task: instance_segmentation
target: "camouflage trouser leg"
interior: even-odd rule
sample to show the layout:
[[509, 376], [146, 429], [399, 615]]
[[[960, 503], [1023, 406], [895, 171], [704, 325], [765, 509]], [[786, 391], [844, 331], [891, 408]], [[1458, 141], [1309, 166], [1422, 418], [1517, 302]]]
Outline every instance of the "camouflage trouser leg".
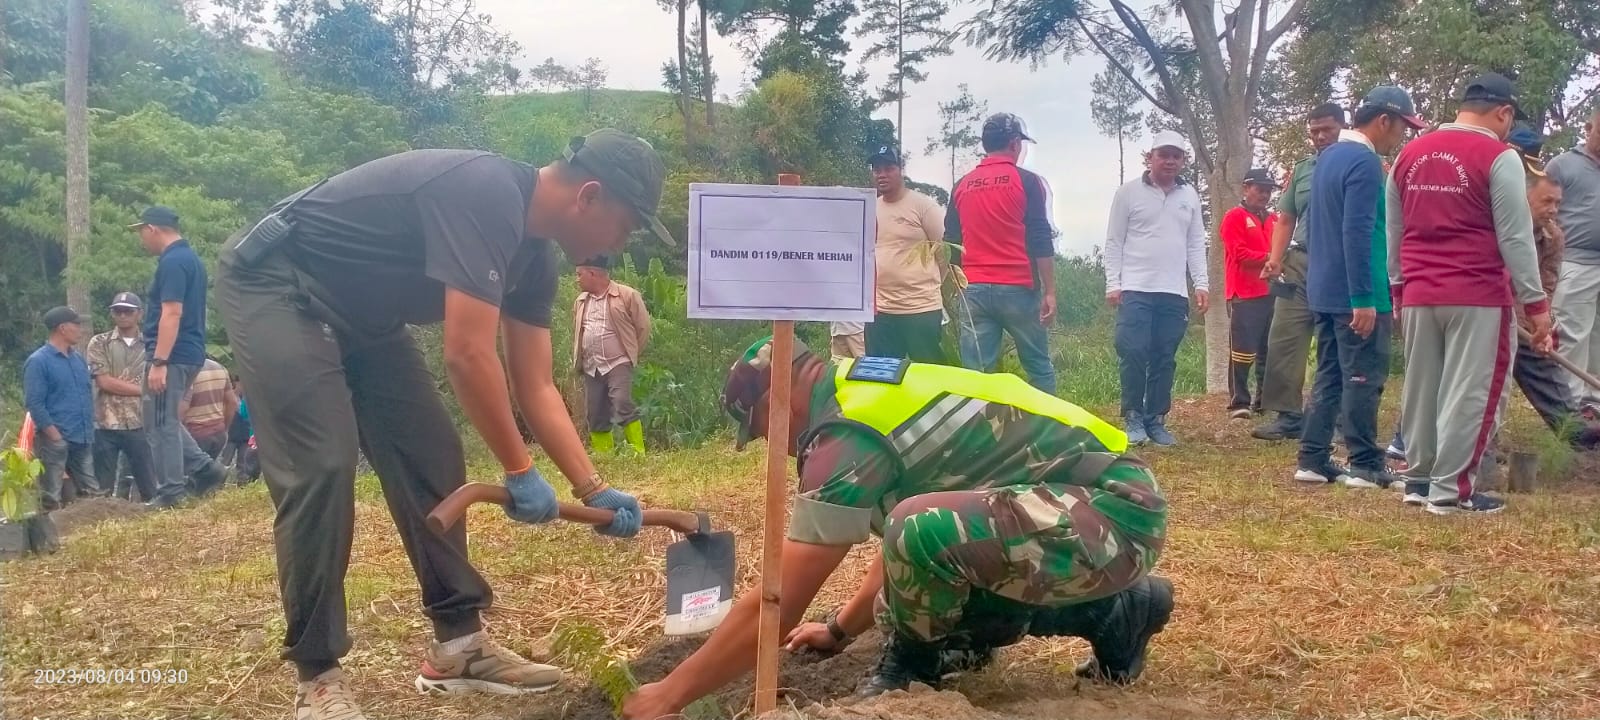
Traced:
[[[974, 589], [982, 589], [1001, 597], [1034, 606], [1055, 607], [1099, 599], [1121, 591], [1145, 575], [1157, 560], [1164, 540], [1164, 521], [1160, 527], [1141, 527], [1118, 520], [1131, 503], [1107, 492], [1080, 485], [1046, 484], [924, 494], [908, 498], [896, 506], [888, 518], [883, 545], [885, 583], [878, 622], [885, 627], [924, 641], [942, 640], [954, 630]], [[1106, 479], [1148, 482], [1148, 470], [1135, 463], [1119, 463], [1106, 470]]]

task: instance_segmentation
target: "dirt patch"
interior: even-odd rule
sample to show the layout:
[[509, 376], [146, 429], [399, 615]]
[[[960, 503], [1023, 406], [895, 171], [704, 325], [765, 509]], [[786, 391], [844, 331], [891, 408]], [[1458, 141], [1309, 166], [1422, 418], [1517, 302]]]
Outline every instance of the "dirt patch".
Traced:
[[81, 498], [49, 514], [61, 536], [65, 537], [80, 529], [108, 520], [117, 520], [135, 517], [149, 511], [143, 504], [122, 499], [107, 497]]
[[[859, 681], [878, 659], [881, 642], [874, 631], [861, 637], [842, 653], [830, 656], [813, 653], [794, 654], [785, 652], [780, 655], [780, 703], [800, 706], [829, 701], [853, 693]], [[521, 720], [614, 720], [615, 715], [609, 698], [604, 690], [591, 684], [555, 690], [530, 703], [528, 710], [517, 717]], [[704, 638], [667, 640], [650, 648], [628, 665], [637, 682], [644, 684], [662, 679], [701, 645]], [[754, 679], [753, 673], [717, 694], [716, 699], [725, 717], [748, 716]]]
[[1042, 718], [1080, 720], [1206, 720], [1217, 716], [1198, 704], [1188, 701], [1151, 697], [1110, 689], [1083, 690], [1072, 696], [1011, 701], [989, 708], [975, 705], [966, 695], [950, 690], [936, 691], [924, 685], [914, 684], [909, 691], [896, 691], [865, 701], [852, 703], [848, 701], [829, 706], [817, 704], [770, 714], [762, 720], [944, 720], [948, 718], [967, 720], [1036, 720]]

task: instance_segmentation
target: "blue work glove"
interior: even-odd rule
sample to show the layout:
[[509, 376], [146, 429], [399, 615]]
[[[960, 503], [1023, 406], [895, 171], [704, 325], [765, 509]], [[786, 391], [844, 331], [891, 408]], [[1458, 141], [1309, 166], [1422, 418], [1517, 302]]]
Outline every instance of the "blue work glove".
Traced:
[[608, 488], [584, 500], [584, 504], [590, 507], [610, 509], [614, 511], [613, 520], [607, 525], [595, 527], [596, 532], [603, 535], [622, 538], [631, 538], [639, 532], [642, 522], [642, 511], [635, 497], [612, 488]]
[[510, 494], [512, 501], [506, 508], [507, 515], [513, 519], [524, 523], [537, 524], [548, 522], [557, 518], [559, 513], [557, 498], [552, 488], [535, 467], [531, 467], [520, 473], [506, 473], [505, 486]]

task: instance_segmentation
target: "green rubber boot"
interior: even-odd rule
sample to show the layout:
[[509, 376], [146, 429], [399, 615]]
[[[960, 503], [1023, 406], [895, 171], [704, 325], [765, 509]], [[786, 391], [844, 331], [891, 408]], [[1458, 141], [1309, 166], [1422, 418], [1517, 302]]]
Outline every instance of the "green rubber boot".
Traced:
[[602, 432], [590, 432], [591, 448], [595, 453], [610, 452], [614, 452], [615, 448], [615, 441], [612, 433], [609, 429]]
[[641, 455], [645, 453], [645, 445], [641, 421], [637, 420], [633, 420], [624, 426], [624, 434], [627, 442], [637, 453]]

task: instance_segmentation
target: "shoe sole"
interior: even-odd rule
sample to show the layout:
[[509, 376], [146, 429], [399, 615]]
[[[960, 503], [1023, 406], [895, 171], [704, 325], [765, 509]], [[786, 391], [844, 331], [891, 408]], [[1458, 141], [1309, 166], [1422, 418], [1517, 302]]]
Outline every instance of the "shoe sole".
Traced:
[[1384, 486], [1366, 479], [1353, 476], [1344, 476], [1341, 482], [1344, 486], [1357, 489], [1387, 489]]
[[1331, 479], [1324, 475], [1313, 471], [1301, 469], [1303, 470], [1297, 470], [1294, 476], [1294, 480], [1298, 482], [1310, 484], [1328, 484], [1347, 481], [1350, 476], [1340, 474]]
[[1406, 494], [1403, 498], [1402, 502], [1406, 505], [1417, 506], [1427, 505], [1428, 503], [1424, 496], [1413, 494]]
[[1430, 503], [1427, 506], [1427, 511], [1431, 514], [1441, 516], [1464, 515], [1486, 515], [1497, 514], [1504, 510], [1505, 505], [1487, 510], [1475, 510], [1467, 509], [1452, 505], [1438, 505]]
[[539, 694], [550, 690], [559, 685], [560, 680], [553, 681], [546, 685], [532, 686], [521, 686], [476, 679], [466, 678], [432, 679], [419, 675], [413, 683], [420, 695], [460, 695], [480, 693], [498, 695], [510, 695]]

